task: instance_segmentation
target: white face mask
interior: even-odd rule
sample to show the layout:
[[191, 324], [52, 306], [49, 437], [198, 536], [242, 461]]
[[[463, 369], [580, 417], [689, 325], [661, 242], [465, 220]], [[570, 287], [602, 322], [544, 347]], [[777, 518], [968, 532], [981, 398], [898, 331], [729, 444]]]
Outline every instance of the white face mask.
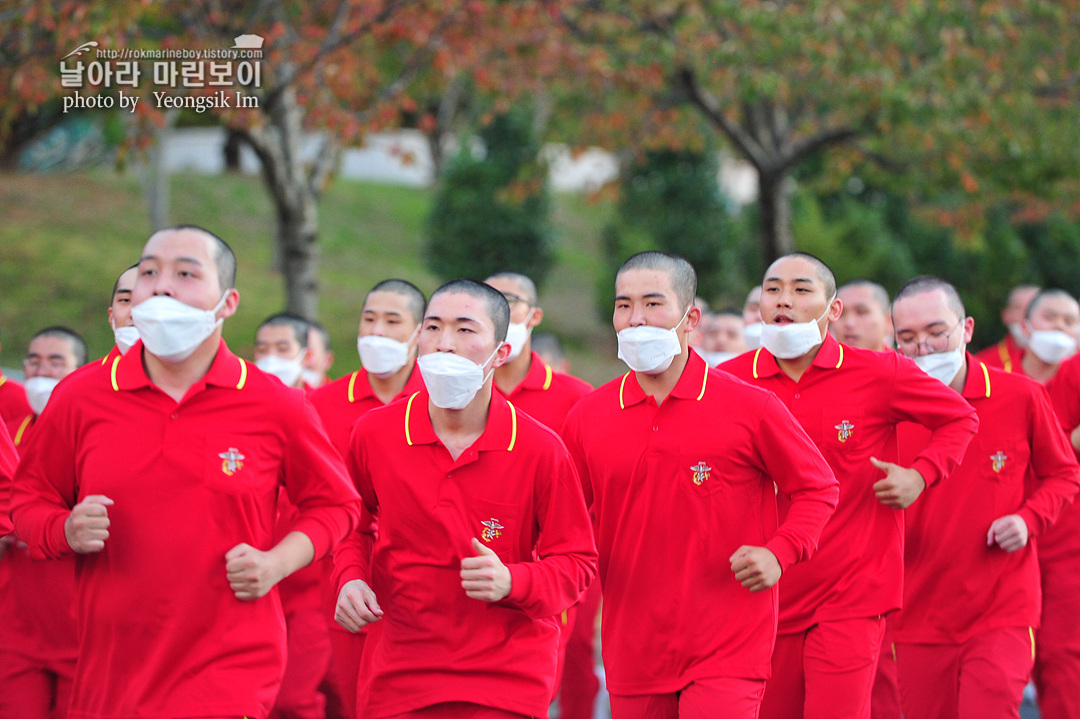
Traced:
[[690, 307], [688, 307], [682, 318], [673, 328], [668, 329], [660, 327], [648, 326], [627, 327], [617, 333], [618, 347], [618, 357], [633, 371], [653, 375], [661, 373], [668, 368], [673, 360], [681, 351], [677, 330], [687, 317]]
[[764, 325], [761, 321], [755, 323], [749, 324], [744, 327], [744, 337], [748, 350], [757, 350], [761, 345], [761, 338]]
[[527, 326], [535, 311], [535, 307], [528, 314], [524, 322], [520, 323], [509, 323], [507, 330], [506, 341], [510, 346], [510, 352], [508, 360], [512, 360], [518, 357], [523, 350], [525, 344], [531, 334], [532, 328]]
[[1055, 365], [1074, 354], [1077, 350], [1077, 340], [1062, 331], [1056, 330], [1034, 330], [1028, 340], [1027, 349], [1042, 361], [1048, 364]]
[[307, 384], [313, 387], [319, 387], [322, 378], [322, 374], [316, 370], [306, 369], [302, 369], [302, 375], [303, 381]]
[[954, 350], [914, 357], [913, 359], [917, 366], [929, 375], [947, 385], [951, 384], [960, 370], [965, 360], [965, 346], [962, 344]]
[[179, 362], [186, 359], [223, 323], [223, 319], [215, 319], [216, 313], [224, 304], [229, 292], [225, 292], [213, 310], [201, 310], [167, 296], [153, 296], [132, 308], [132, 318], [147, 350], [160, 359], [167, 362]]
[[408, 360], [410, 352], [410, 345], [419, 329], [419, 324], [407, 342], [400, 342], [387, 337], [371, 335], [359, 337], [357, 343], [358, 352], [363, 366], [369, 374], [380, 375], [387, 375], [395, 373], [405, 366]]
[[764, 324], [762, 330], [762, 342], [765, 348], [775, 357], [783, 359], [793, 359], [802, 356], [824, 341], [818, 323], [828, 314], [835, 296], [828, 302], [824, 312], [817, 319], [801, 323], [783, 324]]
[[259, 369], [278, 378], [286, 387], [294, 387], [301, 375], [303, 370], [302, 365], [303, 349], [294, 359], [287, 359], [271, 354], [264, 356], [255, 363]]
[[699, 353], [706, 362], [710, 368], [715, 368], [720, 364], [738, 356], [739, 353], [719, 351], [699, 351]]
[[444, 409], [461, 410], [469, 404], [486, 381], [492, 370], [485, 374], [482, 367], [494, 357], [498, 351], [498, 347], [481, 366], [468, 359], [449, 352], [433, 352], [419, 357], [417, 363], [433, 404], [437, 407]]
[[1027, 346], [1028, 339], [1023, 329], [1023, 324], [1019, 322], [1008, 325], [1009, 332], [1018, 346], [1023, 348]]
[[60, 381], [56, 379], [47, 377], [34, 377], [29, 379], [25, 382], [24, 386], [28, 401], [35, 415], [40, 415], [47, 403], [54, 389]]
[[116, 345], [121, 354], [126, 354], [129, 349], [141, 338], [138, 329], [133, 326], [125, 326], [127, 327], [114, 328], [114, 336]]

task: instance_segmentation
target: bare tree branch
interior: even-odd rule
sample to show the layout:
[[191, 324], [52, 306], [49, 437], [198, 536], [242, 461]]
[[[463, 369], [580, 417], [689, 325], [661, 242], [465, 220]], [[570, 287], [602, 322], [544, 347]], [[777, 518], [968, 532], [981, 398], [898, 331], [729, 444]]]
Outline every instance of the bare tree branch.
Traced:
[[309, 190], [316, 198], [320, 197], [328, 179], [336, 164], [339, 146], [335, 137], [330, 133], [323, 132], [323, 141], [315, 161], [309, 173], [308, 182]]
[[685, 66], [678, 73], [678, 80], [683, 86], [692, 104], [696, 107], [733, 142], [740, 151], [759, 171], [763, 171], [772, 164], [759, 143], [737, 123], [730, 122], [724, 115], [716, 99], [699, 85], [694, 70]]
[[[292, 84], [299, 77], [317, 66], [326, 55], [351, 42], [371, 32], [372, 28], [382, 23], [406, 6], [416, 3], [419, 0], [392, 0], [380, 12], [356, 29], [346, 34], [341, 34], [339, 28], [337, 38], [332, 42], [324, 42], [316, 53], [305, 63], [287, 68], [282, 74], [274, 90], [267, 94], [264, 102], [269, 105], [276, 102], [284, 88]], [[339, 12], [348, 3], [343, 0], [342, 4], [339, 8]], [[335, 17], [335, 25], [339, 18]]]
[[789, 168], [796, 166], [802, 160], [820, 150], [830, 146], [842, 144], [868, 133], [868, 126], [858, 127], [844, 126], [825, 130], [810, 137], [801, 140], [793, 144], [790, 150], [784, 154], [783, 161], [784, 165]]

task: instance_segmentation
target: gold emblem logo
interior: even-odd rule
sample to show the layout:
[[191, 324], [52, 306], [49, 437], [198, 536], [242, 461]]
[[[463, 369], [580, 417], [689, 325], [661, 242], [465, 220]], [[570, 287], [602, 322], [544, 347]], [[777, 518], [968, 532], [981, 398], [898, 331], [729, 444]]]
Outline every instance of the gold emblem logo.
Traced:
[[701, 485], [710, 478], [711, 467], [707, 465], [704, 461], [701, 461], [696, 465], [689, 468], [693, 471], [692, 479], [695, 485]]
[[486, 521], [482, 521], [481, 524], [486, 528], [481, 532], [481, 537], [485, 542], [489, 542], [501, 536], [501, 531], [504, 527], [494, 517]]
[[995, 454], [990, 456], [992, 463], [993, 472], [1000, 473], [1004, 467], [1008, 456], [1001, 451], [999, 451]]
[[235, 447], [231, 447], [226, 451], [218, 455], [223, 461], [221, 467], [222, 472], [228, 476], [231, 476], [240, 470], [243, 466], [244, 455], [240, 454], [239, 450]]
[[837, 437], [840, 442], [845, 442], [852, 436], [855, 426], [846, 420], [844, 420], [839, 424], [833, 427], [839, 431]]

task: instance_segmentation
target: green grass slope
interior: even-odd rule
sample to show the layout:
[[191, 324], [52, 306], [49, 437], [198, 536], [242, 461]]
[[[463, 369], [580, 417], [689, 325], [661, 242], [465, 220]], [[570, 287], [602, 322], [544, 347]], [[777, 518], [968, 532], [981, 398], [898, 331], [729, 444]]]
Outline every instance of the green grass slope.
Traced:
[[[118, 274], [135, 260], [149, 233], [148, 211], [137, 178], [106, 171], [70, 174], [0, 174], [0, 336], [3, 366], [18, 367], [30, 335], [51, 323], [71, 326], [86, 337], [93, 357], [105, 354], [113, 342], [107, 319], [108, 295]], [[422, 252], [424, 221], [430, 199], [428, 190], [335, 180], [320, 203], [320, 320], [329, 328], [337, 358], [332, 374], [337, 377], [358, 367], [354, 340], [363, 296], [375, 282], [390, 277], [403, 277], [429, 294], [440, 282], [427, 270]], [[282, 277], [273, 268], [274, 213], [259, 177], [179, 175], [172, 177], [170, 221], [204, 225], [229, 241], [238, 255], [239, 312], [225, 324], [225, 336], [235, 352], [250, 358], [255, 329], [261, 320], [284, 307]], [[592, 294], [600, 261], [599, 232], [613, 208], [572, 195], [556, 195], [555, 206], [559, 261], [540, 297], [546, 316], [540, 329], [557, 333], [567, 346], [573, 372], [597, 385], [626, 370], [615, 358], [615, 340], [611, 326], [596, 316]]]

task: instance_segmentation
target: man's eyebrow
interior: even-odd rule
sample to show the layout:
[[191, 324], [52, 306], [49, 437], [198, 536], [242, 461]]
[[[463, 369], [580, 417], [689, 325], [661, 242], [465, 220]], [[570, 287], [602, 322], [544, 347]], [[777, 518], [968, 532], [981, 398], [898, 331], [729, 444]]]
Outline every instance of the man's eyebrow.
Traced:
[[[662, 298], [667, 299], [667, 293], [656, 291], [658, 292], [652, 292], [646, 293], [641, 297], [646, 298]], [[617, 301], [621, 300], [625, 300], [629, 301], [631, 298], [627, 295], [616, 295], [615, 300]]]
[[[808, 283], [813, 284], [815, 279], [804, 277], [798, 277], [791, 280], [794, 282]], [[774, 276], [770, 277], [766, 277], [764, 282], [781, 282], [782, 278]]]
[[[947, 326], [949, 325], [948, 321], [942, 319], [940, 320], [936, 320], [923, 325], [921, 329], [928, 329], [943, 325]], [[895, 329], [894, 333], [898, 335], [902, 333], [914, 332], [918, 331], [916, 328], [900, 327]]]
[[[181, 256], [175, 259], [176, 261], [196, 264], [202, 266], [203, 262], [198, 258], [187, 256]], [[154, 255], [144, 255], [140, 257], [140, 263], [144, 261], [160, 261], [160, 258]]]

